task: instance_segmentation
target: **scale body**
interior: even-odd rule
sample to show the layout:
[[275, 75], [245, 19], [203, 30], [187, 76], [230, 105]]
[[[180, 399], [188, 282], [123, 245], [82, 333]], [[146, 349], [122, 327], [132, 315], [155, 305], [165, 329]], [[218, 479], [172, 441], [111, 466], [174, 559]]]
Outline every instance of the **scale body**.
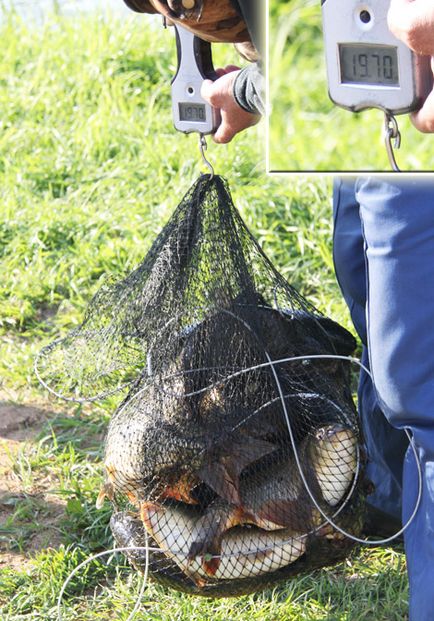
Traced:
[[329, 94], [332, 101], [339, 106], [355, 112], [371, 108], [379, 108], [392, 115], [408, 113], [419, 108], [432, 88], [432, 77], [429, 58], [416, 55], [390, 32], [387, 22], [387, 16], [390, 0], [369, 0], [365, 2], [356, 0], [322, 0], [323, 27]]
[[178, 64], [177, 71], [171, 83], [172, 108], [174, 125], [177, 130], [186, 133], [197, 132], [203, 135], [214, 133], [220, 124], [220, 112], [202, 98], [200, 92], [202, 83], [206, 79], [215, 80], [217, 76], [213, 67], [210, 43], [202, 40], [189, 31], [175, 23]]

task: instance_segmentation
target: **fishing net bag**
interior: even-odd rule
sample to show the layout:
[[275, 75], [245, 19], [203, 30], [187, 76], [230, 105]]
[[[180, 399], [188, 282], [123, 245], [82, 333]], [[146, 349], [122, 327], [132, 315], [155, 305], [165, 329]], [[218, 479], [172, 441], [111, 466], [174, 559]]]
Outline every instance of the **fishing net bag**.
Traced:
[[190, 593], [216, 597], [241, 594], [267, 587], [296, 574], [328, 565], [346, 557], [354, 543], [349, 535], [360, 536], [363, 514], [363, 483], [360, 433], [350, 387], [350, 357], [356, 345], [350, 333], [315, 309], [273, 267], [245, 225], [233, 203], [226, 182], [220, 177], [201, 176], [187, 193], [137, 269], [122, 280], [104, 285], [91, 301], [81, 327], [43, 349], [37, 360], [37, 372], [42, 382], [57, 395], [76, 400], [94, 400], [123, 390], [123, 400], [111, 418], [105, 443], [105, 480], [98, 502], [105, 497], [114, 503], [111, 527], [118, 546], [149, 546], [149, 554], [133, 548], [126, 554], [136, 568], [144, 570], [146, 564], [155, 580]]

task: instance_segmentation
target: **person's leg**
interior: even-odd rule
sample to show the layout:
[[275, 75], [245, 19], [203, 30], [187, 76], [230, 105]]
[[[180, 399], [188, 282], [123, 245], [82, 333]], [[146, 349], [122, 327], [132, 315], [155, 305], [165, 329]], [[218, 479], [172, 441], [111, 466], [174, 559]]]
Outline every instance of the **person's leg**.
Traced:
[[[422, 467], [422, 502], [414, 520], [404, 535], [410, 586], [410, 621], [432, 621], [434, 616], [434, 326], [434, 183], [430, 180], [391, 178], [369, 178], [356, 183], [356, 197], [359, 203], [365, 244], [367, 267], [367, 328], [369, 357], [379, 404], [391, 424], [397, 428], [409, 427], [413, 433]], [[416, 501], [418, 482], [415, 460], [409, 448], [404, 467], [403, 498], [403, 521], [407, 520], [412, 512]]]
[[[368, 498], [368, 505], [379, 511], [369, 516], [369, 534], [388, 535], [399, 530], [401, 520], [402, 468], [404, 457], [408, 442], [404, 433], [392, 427], [382, 413], [369, 375], [361, 371], [358, 393], [358, 406], [368, 457], [366, 476], [375, 485], [375, 490]], [[355, 179], [336, 180], [334, 186], [334, 260], [337, 279], [351, 314], [354, 325], [364, 345], [363, 350], [362, 361], [369, 369], [369, 364], [366, 349], [366, 272], [363, 237], [358, 203], [355, 196]]]

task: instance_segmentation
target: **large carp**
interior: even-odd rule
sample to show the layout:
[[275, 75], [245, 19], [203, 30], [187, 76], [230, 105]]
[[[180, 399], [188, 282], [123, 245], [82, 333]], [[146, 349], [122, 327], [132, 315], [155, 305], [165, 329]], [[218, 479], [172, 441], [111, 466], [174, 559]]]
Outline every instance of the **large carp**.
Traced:
[[[306, 536], [302, 534], [296, 536], [288, 530], [283, 529], [276, 532], [268, 532], [253, 528], [234, 527], [222, 535], [217, 565], [212, 577], [218, 580], [233, 580], [255, 576], [274, 571], [295, 561], [304, 553]], [[147, 530], [163, 552], [178, 565], [185, 574], [193, 579], [198, 586], [203, 586], [210, 577], [207, 567], [199, 558], [191, 558], [189, 552], [196, 537], [198, 520], [190, 507], [165, 507], [151, 503], [144, 503], [141, 510], [142, 519]]]
[[[222, 543], [229, 530], [240, 525], [252, 524], [266, 531], [277, 531], [285, 528], [287, 537], [295, 537], [312, 531], [324, 523], [324, 518], [311, 499], [312, 494], [318, 507], [327, 515], [333, 514], [330, 508], [336, 507], [344, 498], [356, 473], [358, 461], [357, 438], [351, 429], [335, 425], [331, 425], [317, 430], [303, 441], [298, 450], [298, 465], [294, 455], [241, 479], [240, 490], [241, 503], [232, 504], [220, 498], [211, 502], [202, 516], [197, 520], [191, 540], [191, 547], [188, 552], [188, 558], [196, 562], [199, 556], [206, 575], [217, 575], [221, 561]], [[144, 503], [141, 514], [144, 525], [149, 525], [148, 504]], [[159, 535], [155, 528], [151, 528], [150, 533], [157, 541]], [[304, 482], [300, 473], [300, 467], [303, 472]]]
[[[267, 306], [233, 304], [178, 333], [163, 365], [164, 356], [150, 356], [152, 378], [143, 375], [111, 420], [106, 441], [105, 461], [106, 481], [99, 498], [99, 505], [105, 495], [124, 494], [134, 503], [170, 498], [192, 504], [203, 502], [204, 489], [208, 500], [213, 494], [233, 504], [240, 504], [240, 476], [250, 465], [289, 445], [288, 430], [276, 384], [276, 376], [284, 393], [297, 441], [312, 429], [337, 420], [337, 411], [347, 410], [351, 419], [355, 410], [348, 389], [348, 370], [338, 361], [322, 361], [317, 364], [286, 363], [245, 372], [245, 367], [291, 356], [323, 353], [345, 355], [352, 353], [355, 343], [352, 335], [331, 320], [299, 311], [293, 313], [276, 311]], [[299, 394], [305, 394], [307, 388], [318, 392], [317, 404], [306, 413], [306, 400]]]

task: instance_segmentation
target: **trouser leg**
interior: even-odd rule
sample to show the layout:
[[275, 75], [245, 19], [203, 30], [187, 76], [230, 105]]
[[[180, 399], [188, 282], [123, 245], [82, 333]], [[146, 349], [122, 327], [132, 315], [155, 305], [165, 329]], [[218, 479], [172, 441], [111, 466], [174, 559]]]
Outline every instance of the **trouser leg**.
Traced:
[[[402, 478], [402, 466], [408, 442], [404, 433], [393, 428], [384, 416], [379, 406], [376, 394], [369, 375], [361, 370], [358, 394], [358, 406], [368, 457], [366, 475], [374, 484], [374, 492], [367, 498], [370, 505], [394, 518], [391, 530], [399, 528], [401, 516]], [[336, 180], [334, 187], [334, 259], [337, 278], [344, 297], [348, 306], [356, 329], [364, 345], [362, 357], [362, 361], [369, 369], [369, 363], [366, 348], [367, 339], [366, 328], [366, 271], [364, 251], [364, 243], [358, 203], [355, 197], [355, 180]]]
[[[379, 404], [393, 426], [400, 428], [409, 427], [413, 432], [421, 463], [423, 484], [421, 505], [412, 524], [404, 534], [410, 586], [410, 621], [432, 621], [434, 617], [434, 183], [430, 181], [370, 178], [356, 183], [356, 197], [359, 203], [365, 243], [367, 272], [367, 327], [369, 357]], [[403, 520], [407, 520], [413, 509], [417, 494], [418, 480], [414, 457], [409, 448], [404, 465], [403, 494]]]

